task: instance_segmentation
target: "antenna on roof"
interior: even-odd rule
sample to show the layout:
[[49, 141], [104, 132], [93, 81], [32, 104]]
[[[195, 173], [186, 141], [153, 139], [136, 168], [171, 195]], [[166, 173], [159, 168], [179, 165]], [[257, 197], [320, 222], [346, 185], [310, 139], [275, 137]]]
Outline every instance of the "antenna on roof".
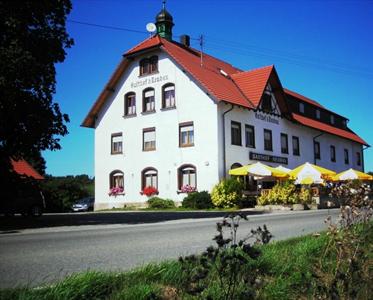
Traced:
[[202, 34], [201, 34], [199, 39], [200, 49], [201, 49], [200, 52], [200, 64], [202, 68], [203, 65], [203, 48], [204, 38]]

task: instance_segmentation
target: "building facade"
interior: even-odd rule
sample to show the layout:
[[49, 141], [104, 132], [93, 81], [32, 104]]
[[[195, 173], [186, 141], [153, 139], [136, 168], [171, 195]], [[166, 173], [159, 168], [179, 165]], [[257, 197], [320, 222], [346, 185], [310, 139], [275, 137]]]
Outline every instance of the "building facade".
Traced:
[[[84, 120], [82, 126], [95, 129], [95, 210], [144, 203], [148, 199], [143, 190], [150, 186], [157, 189], [160, 197], [181, 201], [185, 196], [184, 191], [186, 187], [210, 191], [216, 183], [227, 175], [229, 169], [241, 165], [261, 161], [273, 166], [282, 165], [289, 168], [293, 168], [307, 161], [337, 171], [352, 168], [363, 171], [363, 147], [368, 144], [347, 127], [347, 119], [327, 109], [315, 101], [283, 88], [274, 66], [269, 66], [245, 72], [225, 62], [191, 48], [188, 36], [182, 36], [180, 43], [172, 40], [173, 17], [163, 8], [156, 18], [157, 33], [128, 51]], [[114, 195], [108, 195], [112, 188], [119, 188]]]

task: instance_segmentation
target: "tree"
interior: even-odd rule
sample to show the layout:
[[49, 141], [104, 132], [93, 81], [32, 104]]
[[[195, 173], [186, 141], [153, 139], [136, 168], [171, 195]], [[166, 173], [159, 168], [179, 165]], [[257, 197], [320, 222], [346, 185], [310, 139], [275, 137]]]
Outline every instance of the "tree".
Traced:
[[55, 92], [55, 63], [63, 62], [66, 56], [65, 49], [71, 47], [73, 42], [66, 32], [65, 24], [66, 16], [71, 10], [71, 2], [60, 0], [37, 1], [0, 1], [0, 26], [1, 30], [0, 49], [0, 131], [1, 145], [3, 149], [15, 155], [26, 153], [32, 149], [43, 150], [48, 149], [52, 150], [60, 148], [59, 140], [56, 136], [68, 134], [65, 122], [68, 122], [68, 116], [61, 113], [58, 104], [52, 102], [52, 97]]
[[71, 0], [53, 0], [35, 1], [31, 0], [17, 1], [8, 1], [0, 0], [0, 155], [1, 175], [9, 170], [9, 165], [5, 165], [10, 157], [18, 158], [23, 157], [37, 157], [43, 149], [56, 150], [61, 148], [59, 137], [68, 134], [66, 124], [69, 120], [68, 115], [61, 112], [58, 104], [53, 99], [56, 83], [56, 75], [55, 64], [63, 62], [66, 56], [65, 50], [73, 45], [73, 41], [69, 36], [66, 30], [66, 17], [71, 9]]

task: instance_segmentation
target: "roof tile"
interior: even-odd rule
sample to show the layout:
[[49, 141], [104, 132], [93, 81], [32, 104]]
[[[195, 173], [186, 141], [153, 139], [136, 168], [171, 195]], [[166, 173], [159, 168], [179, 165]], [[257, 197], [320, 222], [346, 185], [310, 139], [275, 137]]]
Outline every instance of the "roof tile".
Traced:
[[22, 176], [26, 176], [31, 177], [38, 180], [44, 179], [44, 177], [37, 172], [29, 163], [22, 159], [18, 160], [15, 160], [11, 159], [11, 163], [14, 171], [18, 174]]

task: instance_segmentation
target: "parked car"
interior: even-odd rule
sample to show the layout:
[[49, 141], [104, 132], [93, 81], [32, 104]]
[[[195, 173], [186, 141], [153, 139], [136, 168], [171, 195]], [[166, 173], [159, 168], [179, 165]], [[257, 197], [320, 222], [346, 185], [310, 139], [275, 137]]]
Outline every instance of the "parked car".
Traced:
[[0, 213], [7, 215], [13, 215], [19, 213], [25, 216], [29, 216], [38, 217], [42, 215], [44, 210], [46, 206], [44, 197], [39, 187], [36, 183], [29, 181], [20, 181], [16, 189], [12, 191], [12, 193], [2, 193], [1, 199], [2, 198], [0, 209]]
[[95, 201], [94, 197], [87, 197], [82, 199], [81, 199], [72, 205], [72, 211], [74, 212], [89, 211], [93, 211], [94, 207], [94, 201]]

